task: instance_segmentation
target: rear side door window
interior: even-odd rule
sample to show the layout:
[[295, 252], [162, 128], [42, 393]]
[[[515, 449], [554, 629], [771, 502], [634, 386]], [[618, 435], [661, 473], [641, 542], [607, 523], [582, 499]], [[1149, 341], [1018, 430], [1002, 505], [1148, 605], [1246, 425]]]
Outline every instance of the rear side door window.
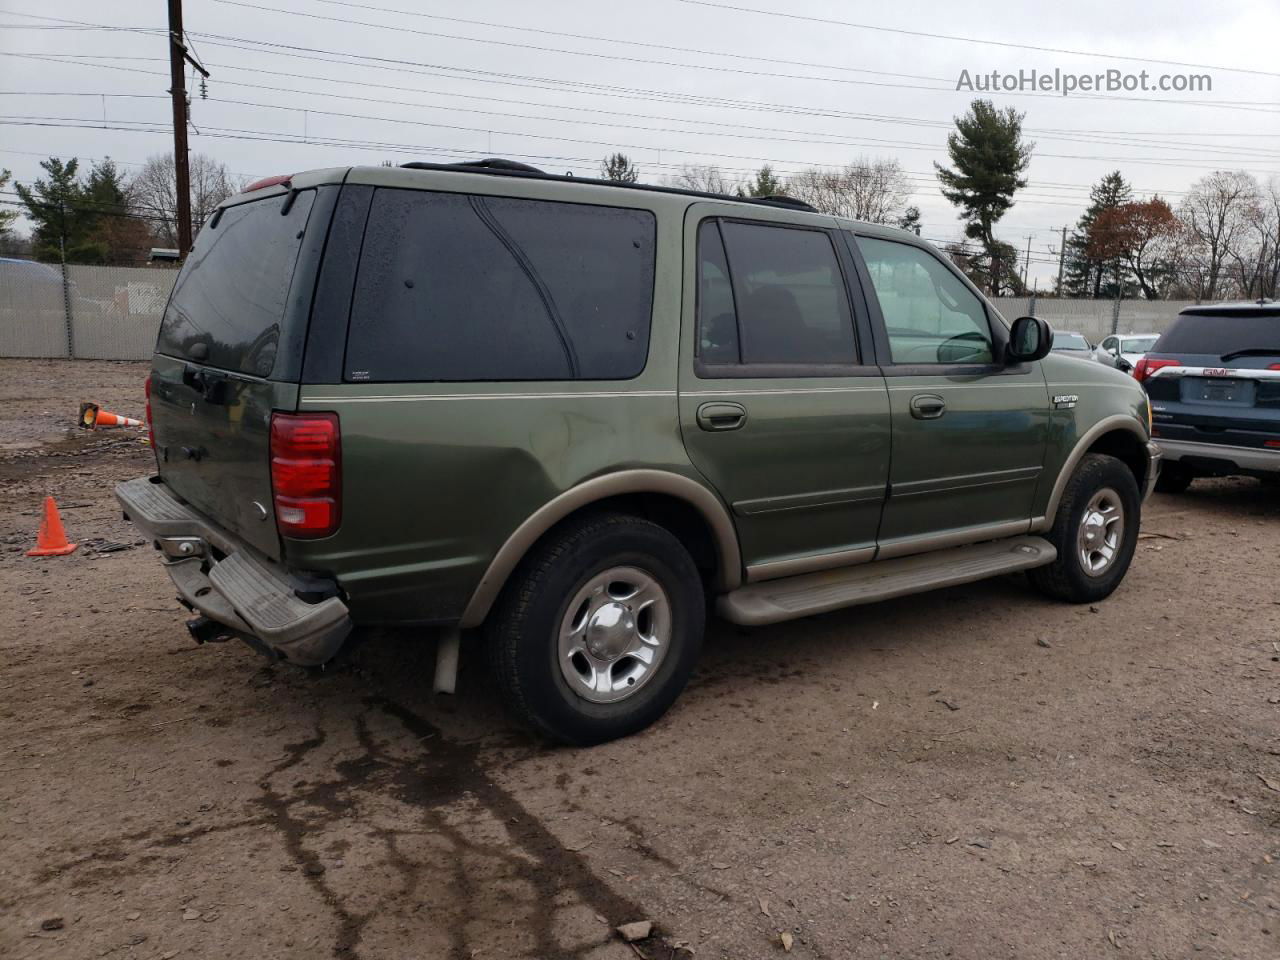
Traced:
[[346, 348], [345, 380], [356, 382], [588, 380], [630, 380], [643, 370], [647, 357], [653, 298], [656, 223], [652, 212], [616, 207], [399, 189], [378, 189], [373, 198], [356, 281]]
[[829, 234], [823, 230], [715, 219], [703, 221], [698, 232], [698, 371], [705, 377], [718, 377], [726, 367], [854, 365], [858, 362], [853, 321], [845, 279]]
[[995, 354], [989, 321], [983, 303], [948, 268], [926, 251], [912, 245], [866, 237], [858, 237], [857, 242], [881, 308], [892, 363], [907, 365], [930, 364], [992, 364]]

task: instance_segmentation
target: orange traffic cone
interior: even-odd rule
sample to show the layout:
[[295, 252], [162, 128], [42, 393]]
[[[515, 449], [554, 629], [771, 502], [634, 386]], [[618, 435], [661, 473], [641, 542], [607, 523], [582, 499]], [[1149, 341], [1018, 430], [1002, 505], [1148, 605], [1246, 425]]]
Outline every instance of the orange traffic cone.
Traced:
[[46, 496], [44, 503], [44, 514], [38, 530], [36, 547], [28, 551], [25, 555], [34, 557], [67, 555], [74, 551], [78, 545], [68, 542], [53, 496]]
[[142, 426], [142, 421], [137, 419], [122, 416], [101, 410], [97, 404], [89, 403], [82, 403], [80, 410], [80, 425], [85, 428], [92, 429], [99, 427]]

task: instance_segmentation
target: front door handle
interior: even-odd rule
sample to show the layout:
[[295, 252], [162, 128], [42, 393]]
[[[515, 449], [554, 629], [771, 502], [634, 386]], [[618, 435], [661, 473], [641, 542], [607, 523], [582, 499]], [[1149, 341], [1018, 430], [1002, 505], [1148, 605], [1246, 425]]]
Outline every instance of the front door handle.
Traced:
[[742, 405], [730, 402], [711, 402], [702, 404], [697, 410], [696, 419], [700, 428], [707, 431], [724, 431], [740, 429], [747, 421], [747, 411]]
[[945, 413], [945, 401], [941, 396], [930, 394], [920, 394], [912, 397], [910, 403], [911, 415], [917, 419], [938, 419]]

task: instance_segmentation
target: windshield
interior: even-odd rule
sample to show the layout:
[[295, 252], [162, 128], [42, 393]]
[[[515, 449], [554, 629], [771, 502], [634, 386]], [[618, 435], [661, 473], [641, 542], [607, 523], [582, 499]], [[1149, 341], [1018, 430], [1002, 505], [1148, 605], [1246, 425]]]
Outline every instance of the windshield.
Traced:
[[1089, 345], [1083, 336], [1077, 334], [1056, 332], [1054, 338], [1053, 350], [1077, 350], [1084, 351], [1090, 349]]
[[1123, 338], [1121, 342], [1121, 353], [1144, 353], [1149, 351], [1155, 343], [1158, 338], [1155, 334], [1148, 336]]

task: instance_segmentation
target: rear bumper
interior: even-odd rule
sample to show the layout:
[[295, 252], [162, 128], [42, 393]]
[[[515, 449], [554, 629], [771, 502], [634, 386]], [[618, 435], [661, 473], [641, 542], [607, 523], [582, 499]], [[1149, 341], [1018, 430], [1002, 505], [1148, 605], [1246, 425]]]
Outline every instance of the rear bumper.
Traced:
[[238, 633], [253, 637], [292, 662], [310, 666], [328, 661], [337, 651], [352, 628], [346, 605], [336, 595], [313, 603], [299, 598], [289, 577], [278, 565], [267, 561], [176, 498], [159, 482], [145, 476], [117, 485], [115, 494], [127, 518], [163, 552], [165, 567], [186, 605]]
[[1157, 441], [1165, 459], [1170, 462], [1188, 461], [1187, 466], [1193, 466], [1199, 460], [1205, 468], [1219, 469], [1224, 473], [1232, 470], [1251, 473], [1267, 473], [1280, 472], [1280, 449], [1269, 449], [1190, 441], [1161, 439]]

